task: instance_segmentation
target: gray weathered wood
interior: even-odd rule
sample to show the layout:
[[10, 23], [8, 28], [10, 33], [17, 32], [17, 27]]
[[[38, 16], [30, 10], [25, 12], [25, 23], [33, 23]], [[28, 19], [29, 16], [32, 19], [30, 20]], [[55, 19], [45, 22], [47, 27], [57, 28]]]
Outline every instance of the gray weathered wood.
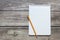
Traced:
[[[25, 11], [28, 11], [29, 7], [28, 7], [29, 5], [47, 5], [47, 4], [50, 4], [51, 5], [51, 18], [52, 18], [52, 24], [51, 24], [52, 26], [60, 26], [60, 11], [59, 10], [60, 10], [60, 0], [0, 0], [0, 14], [3, 14], [4, 13], [4, 15], [7, 13], [5, 11], [8, 11], [8, 13], [7, 14], [11, 16], [11, 15], [8, 10], [10, 10], [10, 13], [12, 10], [13, 12], [17, 11], [17, 10], [22, 10], [22, 11], [25, 10]], [[15, 19], [13, 18], [11, 19], [10, 17], [9, 20], [4, 18], [5, 16], [4, 17], [2, 17], [2, 19], [1, 19], [2, 21], [1, 21], [0, 25], [3, 25], [4, 26], [4, 24], [6, 25], [9, 25], [10, 26], [8, 23], [8, 20], [10, 24], [12, 19]], [[3, 20], [2, 19], [4, 19], [5, 20], [4, 23], [2, 22]], [[20, 19], [20, 23], [22, 19]], [[25, 18], [23, 20], [26, 20], [27, 21]], [[18, 24], [15, 23], [17, 26]], [[1, 12], [1, 11], [4, 11], [4, 12]], [[15, 11], [13, 11], [14, 9]], [[19, 17], [17, 17], [19, 19]], [[24, 14], [23, 15], [25, 16]], [[13, 23], [11, 24], [12, 25]], [[21, 12], [21, 11], [20, 12]], [[5, 13], [4, 13], [5, 12]], [[28, 13], [27, 14], [28, 14]], [[6, 16], [7, 17], [7, 16]], [[13, 21], [14, 22], [14, 21]]]
[[28, 24], [28, 22], [27, 17], [29, 13], [25, 11], [0, 11], [0, 26], [27, 26]]
[[0, 10], [28, 10], [28, 6], [34, 4], [35, 5], [36, 4], [40, 4], [38, 5], [43, 4], [51, 4], [53, 11], [55, 9], [59, 9], [60, 7], [59, 8], [60, 4], [59, 5], [60, 1], [60, 0], [56, 1], [57, 0], [0, 0]]
[[[35, 40], [35, 37], [33, 36], [29, 36], [28, 32], [28, 28], [0, 28], [0, 39], [3, 40]], [[60, 40], [60, 27], [52, 27], [52, 30], [50, 31], [52, 31], [50, 36], [36, 36], [38, 37], [37, 40]], [[13, 35], [12, 33], [13, 31]], [[9, 32], [9, 33], [8, 34], [8, 32]]]

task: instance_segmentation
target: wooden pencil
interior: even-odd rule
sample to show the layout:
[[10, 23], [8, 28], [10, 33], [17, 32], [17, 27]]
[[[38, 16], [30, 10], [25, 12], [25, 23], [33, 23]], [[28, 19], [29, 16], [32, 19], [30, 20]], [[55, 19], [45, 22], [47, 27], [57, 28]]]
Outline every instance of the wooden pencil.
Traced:
[[37, 38], [37, 35], [35, 34], [37, 34], [35, 29], [29, 16], [27, 18], [30, 22], [32, 28], [36, 38]]

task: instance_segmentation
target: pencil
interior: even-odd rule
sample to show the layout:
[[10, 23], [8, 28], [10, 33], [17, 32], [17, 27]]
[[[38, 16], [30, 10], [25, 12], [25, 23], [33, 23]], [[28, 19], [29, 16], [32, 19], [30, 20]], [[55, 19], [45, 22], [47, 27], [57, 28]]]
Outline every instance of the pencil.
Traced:
[[30, 22], [32, 28], [36, 38], [37, 38], [37, 35], [35, 34], [37, 34], [35, 29], [29, 16], [27, 18]]

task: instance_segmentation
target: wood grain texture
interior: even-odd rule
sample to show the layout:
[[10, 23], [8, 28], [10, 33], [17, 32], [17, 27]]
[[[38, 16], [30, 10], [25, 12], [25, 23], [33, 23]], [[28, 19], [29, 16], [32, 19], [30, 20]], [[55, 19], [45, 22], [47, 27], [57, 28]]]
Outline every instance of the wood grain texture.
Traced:
[[[51, 5], [51, 19], [52, 21], [51, 21], [51, 26], [60, 26], [60, 0], [0, 0], [0, 14], [3, 14], [4, 13], [5, 16], [6, 12], [5, 11], [8, 11], [9, 12], [10, 11], [10, 12], [13, 11], [15, 13], [15, 11], [19, 11], [19, 12], [24, 11], [24, 12], [27, 11], [28, 12], [29, 10], [28, 9], [30, 8], [28, 7], [29, 5], [47, 5], [47, 4], [50, 4]], [[4, 17], [1, 18], [7, 21], [4, 21], [4, 23], [1, 21], [0, 25], [9, 25], [10, 26], [10, 24], [12, 25], [11, 23], [11, 21], [14, 18], [10, 19], [10, 20], [6, 19]], [[11, 14], [10, 13], [7, 13], [7, 15], [10, 15], [11, 16]], [[26, 20], [27, 22], [26, 17], [23, 20]], [[14, 22], [13, 24], [15, 23], [16, 25], [19, 25]], [[8, 20], [10, 24], [8, 24]], [[27, 16], [23, 14], [24, 16]], [[18, 19], [19, 17], [17, 17]], [[19, 19], [22, 20], [22, 19]], [[25, 25], [23, 24], [23, 25]], [[20, 11], [19, 10], [20, 10]], [[1, 11], [2, 11], [2, 12]], [[4, 11], [4, 12], [3, 11]], [[5, 12], [5, 13], [4, 12]], [[27, 13], [28, 14], [28, 13]], [[7, 17], [7, 16], [6, 17]], [[28, 23], [27, 23], [28, 24]], [[28, 25], [27, 26], [28, 26]]]
[[[0, 40], [35, 40], [35, 37], [33, 36], [29, 36], [28, 32], [28, 28], [0, 28]], [[60, 27], [52, 27], [52, 31], [50, 36], [36, 36], [38, 37], [37, 40], [60, 40]], [[12, 34], [12, 32], [13, 32], [13, 33]]]
[[25, 26], [28, 25], [28, 19], [27, 21], [28, 12], [24, 11], [0, 11], [0, 26], [15, 26], [13, 25], [18, 26], [23, 26], [21, 25]]
[[40, 4], [38, 5], [43, 4], [51, 4], [52, 5], [52, 9], [59, 9], [60, 7], [59, 8], [60, 4], [59, 5], [60, 1], [60, 0], [0, 0], [0, 10], [28, 10], [28, 6], [34, 4], [35, 5], [36, 4]]
[[[51, 30], [52, 32], [51, 32], [52, 33], [51, 36], [38, 36], [38, 40], [60, 40], [60, 0], [0, 0], [0, 40], [36, 40], [34, 39], [34, 36], [30, 36], [28, 35], [28, 28], [27, 27], [28, 27], [28, 20], [27, 20], [27, 17], [29, 15], [29, 10], [28, 9], [30, 8], [28, 7], [29, 5], [47, 5], [47, 4], [51, 4], [51, 20], [53, 20], [51, 21], [52, 30]], [[24, 27], [23, 28], [21, 26], [27, 26], [27, 27]], [[19, 26], [19, 27], [16, 27], [16, 26]], [[56, 26], [56, 27], [53, 27], [53, 26]], [[58, 25], [59, 27], [57, 27]], [[11, 32], [12, 29], [12, 32]], [[10, 34], [9, 34], [10, 31]], [[12, 26], [10, 27], [10, 26]], [[19, 28], [20, 27], [20, 28]]]

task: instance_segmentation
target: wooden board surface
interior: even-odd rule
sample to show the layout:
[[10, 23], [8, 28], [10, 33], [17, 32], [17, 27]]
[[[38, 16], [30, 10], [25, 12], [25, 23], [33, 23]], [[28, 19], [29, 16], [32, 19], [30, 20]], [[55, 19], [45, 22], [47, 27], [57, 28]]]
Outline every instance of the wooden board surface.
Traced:
[[[24, 26], [28, 25], [28, 19], [27, 21], [28, 12], [24, 11], [0, 11], [0, 26], [15, 26], [13, 25], [17, 26]], [[22, 24], [23, 24], [24, 25], [22, 25]]]
[[[29, 10], [28, 9], [30, 8], [28, 6], [33, 4], [34, 5], [37, 4], [38, 5], [39, 4], [39, 5], [45, 5], [46, 4], [47, 5], [47, 4], [51, 4], [51, 17], [52, 17], [52, 24], [51, 24], [52, 26], [60, 26], [60, 11], [59, 10], [60, 10], [60, 0], [0, 0], [0, 14], [4, 14], [5, 15], [6, 14], [6, 11], [9, 11], [7, 12], [7, 15], [11, 15], [10, 12], [13, 11], [13, 12], [18, 11], [18, 12], [24, 11], [24, 12], [26, 11], [29, 12]], [[4, 24], [9, 26], [12, 26], [11, 21], [8, 20], [4, 22], [4, 24], [2, 23], [2, 21], [1, 21], [0, 26], [2, 25], [2, 26], [4, 26]], [[2, 19], [6, 20], [6, 19], [4, 19], [4, 17], [1, 17]], [[26, 17], [24, 18], [24, 20], [28, 21], [26, 20]], [[26, 16], [26, 15], [24, 15], [25, 13], [23, 13], [24, 16]], [[8, 21], [9, 21], [10, 24], [8, 24]], [[26, 22], [27, 24], [26, 24], [27, 26], [29, 25], [27, 25], [28, 23]], [[18, 24], [15, 25], [18, 25], [19, 24], [17, 21]], [[24, 25], [23, 23], [22, 25]], [[6, 17], [8, 17], [6, 16]], [[13, 20], [11, 19], [11, 20]], [[28, 14], [28, 13], [27, 13]], [[15, 15], [15, 14], [14, 14]], [[10, 16], [9, 16], [10, 17]], [[18, 17], [19, 18], [19, 17]], [[22, 19], [21, 19], [22, 20]], [[6, 22], [6, 23], [5, 23]], [[13, 23], [14, 24], [14, 23]], [[11, 25], [10, 24], [11, 24]], [[13, 26], [14, 26], [14, 25]]]
[[[24, 27], [26, 28], [0, 28], [0, 40], [35, 40], [35, 37], [33, 36], [29, 36], [28, 33], [28, 27]], [[38, 37], [37, 40], [60, 40], [60, 27], [52, 27], [52, 32], [50, 33], [53, 33], [49, 36], [36, 36]]]
[[[18, 26], [18, 25], [21, 26], [22, 25], [23, 26], [23, 25], [27, 25], [28, 26], [28, 22], [26, 18], [27, 15], [28, 15], [29, 10], [28, 9], [30, 8], [28, 6], [30, 4], [31, 5], [31, 4], [39, 4], [40, 5], [44, 4], [45, 5], [45, 4], [51, 4], [51, 14], [53, 14], [51, 16], [52, 17], [52, 24], [51, 23], [52, 27], [54, 26], [56, 26], [55, 28], [52, 29], [52, 35], [48, 37], [42, 36], [41, 38], [39, 35], [38, 40], [60, 40], [60, 0], [0, 0], [0, 15], [1, 17], [0, 17], [0, 26], [2, 26], [2, 29], [0, 28], [0, 40], [21, 40], [22, 39], [22, 40], [34, 40], [34, 37], [33, 36], [29, 36], [27, 35], [28, 34], [28, 29], [25, 29], [26, 27], [22, 29], [22, 28], [18, 30], [21, 31], [21, 34], [19, 36], [17, 35], [17, 36], [14, 36], [14, 34], [12, 35], [7, 34], [8, 31], [10, 30], [17, 30], [17, 29], [9, 29], [10, 27], [8, 27], [8, 26], [11, 26], [11, 27], [15, 28], [16, 25]], [[23, 19], [21, 19], [20, 15], [21, 16], [21, 14], [23, 14], [24, 16], [22, 17]], [[4, 26], [7, 26], [8, 28], [7, 29], [3, 28]], [[20, 16], [17, 16], [19, 14]], [[20, 21], [19, 23], [18, 21]], [[13, 23], [12, 25], [11, 23]], [[20, 23], [22, 23], [21, 25]], [[23, 11], [23, 12], [20, 12]], [[17, 15], [16, 15], [17, 12]], [[20, 13], [22, 13], [20, 14]], [[6, 14], [8, 14], [6, 15]], [[12, 15], [12, 14], [14, 14]], [[4, 15], [2, 16], [2, 15]], [[16, 19], [18, 19], [16, 20]], [[11, 22], [11, 21], [13, 21]], [[15, 16], [14, 15], [15, 15]], [[25, 21], [24, 21], [25, 20]], [[13, 26], [14, 26], [14, 27]], [[58, 26], [59, 26], [59, 27]], [[24, 30], [23, 29], [24, 29]], [[28, 39], [27, 39], [28, 38]]]

